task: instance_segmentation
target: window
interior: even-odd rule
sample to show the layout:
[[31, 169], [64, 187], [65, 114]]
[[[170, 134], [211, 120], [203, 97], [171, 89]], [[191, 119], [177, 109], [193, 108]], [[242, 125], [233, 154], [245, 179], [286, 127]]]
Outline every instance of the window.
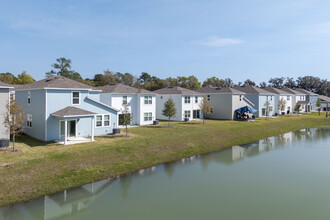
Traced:
[[211, 99], [210, 95], [207, 95], [208, 102], [209, 101], [211, 101]]
[[195, 103], [198, 103], [198, 96], [195, 96]]
[[268, 96], [266, 96], [266, 100], [268, 101]]
[[27, 93], [27, 104], [30, 104], [31, 102], [31, 93], [29, 90]]
[[127, 100], [127, 96], [123, 96], [123, 104], [127, 104], [128, 103]]
[[27, 114], [26, 120], [27, 118], [26, 122], [27, 120], [27, 126], [28, 128], [32, 128], [32, 114]]
[[190, 96], [185, 96], [185, 103], [188, 104], [190, 103]]
[[144, 96], [144, 104], [152, 104], [152, 96]]
[[80, 103], [80, 92], [72, 92], [72, 104], [75, 105], [79, 105]]
[[239, 96], [239, 101], [242, 101], [242, 95]]
[[272, 101], [273, 97], [274, 96], [270, 96], [270, 100]]
[[266, 108], [262, 108], [262, 116], [266, 116]]
[[106, 126], [110, 126], [110, 115], [104, 115], [104, 120], [103, 125]]
[[96, 127], [102, 127], [102, 117], [103, 119], [102, 115], [98, 115], [97, 117], [96, 115]]
[[144, 113], [144, 121], [152, 121], [152, 113]]
[[287, 101], [290, 101], [290, 96], [287, 96]]
[[190, 118], [190, 110], [186, 110], [185, 112], [184, 110], [184, 117], [186, 118]]

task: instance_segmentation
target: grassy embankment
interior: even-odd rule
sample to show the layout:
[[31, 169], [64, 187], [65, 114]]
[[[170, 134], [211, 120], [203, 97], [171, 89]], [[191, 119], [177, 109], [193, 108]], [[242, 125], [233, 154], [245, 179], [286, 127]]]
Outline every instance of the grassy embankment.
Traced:
[[96, 142], [65, 146], [53, 143], [46, 143], [24, 136], [18, 137], [17, 146], [19, 152], [11, 153], [6, 150], [0, 150], [0, 206], [33, 199], [41, 196], [121, 174], [134, 171], [162, 163], [176, 160], [190, 156], [219, 150], [230, 146], [252, 142], [267, 137], [304, 128], [316, 127], [324, 125], [330, 125], [330, 118], [313, 113], [312, 115], [290, 116], [284, 116], [274, 119], [258, 119], [254, 122], [222, 121], [208, 120], [204, 126], [201, 121], [186, 123], [182, 122], [172, 123], [172, 128], [166, 128], [167, 123], [163, 122], [158, 126], [143, 126], [129, 129], [129, 134], [133, 138], [128, 138], [107, 136], [97, 137]]

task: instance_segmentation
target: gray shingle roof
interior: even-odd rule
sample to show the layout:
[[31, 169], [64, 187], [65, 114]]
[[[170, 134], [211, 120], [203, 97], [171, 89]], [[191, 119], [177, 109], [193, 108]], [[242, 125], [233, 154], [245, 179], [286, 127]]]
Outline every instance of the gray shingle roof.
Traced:
[[325, 95], [320, 95], [319, 98], [323, 101], [330, 102], [330, 97], [324, 96]]
[[236, 89], [228, 87], [224, 87], [220, 88], [221, 87], [216, 87], [208, 85], [209, 86], [205, 86], [197, 90], [196, 91], [196, 92], [203, 93], [223, 93], [240, 94], [245, 94], [245, 93]]
[[51, 77], [29, 84], [20, 86], [15, 89], [18, 90], [35, 89], [54, 88], [58, 88], [77, 89], [92, 89], [92, 87], [74, 80], [61, 76], [51, 76]]
[[245, 93], [250, 94], [275, 94], [272, 92], [270, 92], [261, 88], [254, 86], [237, 86], [233, 88], [236, 89]]
[[298, 91], [294, 89], [286, 88], [282, 88], [281, 90], [288, 92], [291, 94], [295, 94], [304, 95], [306, 94], [300, 91]]
[[317, 94], [312, 92], [301, 88], [296, 88], [295, 90], [304, 94], [311, 95], [319, 95]]
[[122, 84], [123, 83], [119, 83], [117, 84], [112, 84], [100, 87], [94, 87], [95, 90], [102, 90], [102, 93], [110, 93], [127, 94], [135, 94], [139, 93], [144, 94], [155, 94], [155, 93], [144, 89], [140, 89], [126, 85]]
[[54, 116], [60, 117], [77, 116], [96, 115], [97, 114], [89, 111], [88, 111], [75, 107], [66, 107], [51, 114]]
[[13, 85], [12, 85], [5, 83], [1, 81], [0, 82], [0, 88], [12, 88], [15, 86]]
[[307, 101], [298, 101], [297, 104], [304, 105], [309, 104], [309, 102]]
[[287, 91], [282, 90], [284, 89], [280, 89], [272, 87], [264, 87], [261, 89], [263, 89], [270, 92], [277, 94], [290, 95], [291, 95], [293, 94]]
[[160, 94], [173, 94], [190, 95], [200, 95], [202, 94], [196, 91], [191, 90], [177, 86], [169, 86], [171, 87], [167, 87], [160, 89], [156, 90], [153, 92]]

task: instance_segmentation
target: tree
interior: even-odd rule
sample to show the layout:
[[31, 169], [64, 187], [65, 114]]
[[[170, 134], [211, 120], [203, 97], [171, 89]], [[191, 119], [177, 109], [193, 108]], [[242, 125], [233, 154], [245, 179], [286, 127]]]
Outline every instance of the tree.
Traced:
[[123, 113], [122, 124], [125, 126], [126, 130], [126, 137], [128, 137], [128, 125], [130, 125], [132, 120], [132, 117], [130, 113], [128, 105], [129, 105], [128, 102], [127, 104], [123, 104], [123, 108], [124, 108], [122, 112]]
[[5, 73], [0, 73], [0, 81], [1, 81], [8, 84], [15, 84], [16, 77], [11, 73], [7, 72]]
[[170, 120], [171, 118], [176, 116], [176, 111], [175, 104], [172, 98], [169, 98], [164, 104], [164, 108], [162, 112], [162, 115], [166, 116], [167, 118], [168, 116], [168, 127], [170, 127]]
[[285, 78], [283, 77], [279, 77], [277, 78], [272, 78], [269, 80], [269, 84], [273, 87], [278, 88], [282, 88], [283, 86], [283, 85]]
[[187, 77], [183, 76], [181, 77], [177, 77], [178, 82], [178, 86], [189, 89], [194, 90], [199, 89], [201, 86], [201, 84], [196, 77], [192, 75], [192, 76]]
[[20, 74], [18, 74], [18, 76], [15, 81], [16, 83], [14, 84], [23, 84], [21, 85], [29, 84], [35, 82], [34, 78], [25, 71], [24, 71]]
[[243, 86], [256, 86], [256, 83], [249, 79], [248, 79], [244, 81]]
[[266, 87], [267, 87], [267, 86], [266, 82], [261, 82], [260, 84], [259, 82], [259, 87], [263, 88]]
[[19, 105], [18, 101], [17, 103], [14, 99], [11, 99], [6, 105], [6, 111], [4, 121], [4, 125], [9, 131], [13, 138], [13, 151], [15, 151], [15, 136], [24, 130], [24, 128], [23, 124], [25, 120], [25, 115], [23, 112], [23, 108]]
[[270, 107], [270, 102], [267, 100], [264, 105], [265, 105], [266, 109], [266, 113], [265, 111], [266, 115], [266, 119], [269, 115], [269, 111], [270, 113], [273, 109], [271, 105]]
[[321, 104], [321, 100], [322, 99], [318, 98], [316, 104], [317, 108], [318, 106], [318, 112], [320, 116], [321, 107], [320, 109], [322, 102]]
[[71, 59], [67, 59], [63, 57], [56, 59], [56, 63], [55, 63], [51, 65], [54, 69], [48, 72], [46, 72], [46, 77], [49, 77], [53, 75], [63, 76], [74, 80], [78, 79], [82, 79], [82, 78], [79, 73], [78, 73], [73, 70], [71, 70]]
[[285, 99], [283, 98], [282, 97], [279, 101], [278, 105], [279, 111], [280, 109], [282, 113], [285, 109], [287, 103]]
[[212, 108], [211, 103], [206, 96], [203, 96], [203, 98], [200, 104], [199, 105], [201, 111], [203, 115], [203, 125], [205, 120], [205, 115], [208, 114], [210, 114], [212, 112]]
[[295, 108], [294, 109], [298, 114], [298, 116], [301, 110], [301, 104], [296, 104]]
[[144, 72], [142, 72], [140, 78], [139, 76], [139, 80], [141, 81], [141, 83], [151, 82], [151, 77], [148, 73]]
[[295, 88], [296, 87], [296, 83], [294, 79], [289, 77], [288, 78], [287, 76], [286, 81], [283, 85], [284, 87], [289, 88]]

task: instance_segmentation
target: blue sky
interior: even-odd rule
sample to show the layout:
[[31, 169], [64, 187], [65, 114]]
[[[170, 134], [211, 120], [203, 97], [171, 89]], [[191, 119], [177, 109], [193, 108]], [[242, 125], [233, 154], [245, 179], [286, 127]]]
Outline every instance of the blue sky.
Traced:
[[236, 82], [249, 78], [257, 82], [266, 81], [271, 77], [313, 75], [330, 80], [330, 1], [326, 0], [248, 0], [219, 0], [215, 1], [177, 0], [70, 0], [19, 1], [13, 0], [0, 0], [0, 72], [11, 72], [16, 75], [24, 70], [37, 79], [42, 79], [56, 58], [63, 57], [70, 58], [73, 63], [72, 67], [84, 77], [92, 77], [106, 69], [118, 72], [128, 72], [138, 76], [142, 71], [161, 78], [194, 75], [202, 81], [208, 77], [231, 78]]

